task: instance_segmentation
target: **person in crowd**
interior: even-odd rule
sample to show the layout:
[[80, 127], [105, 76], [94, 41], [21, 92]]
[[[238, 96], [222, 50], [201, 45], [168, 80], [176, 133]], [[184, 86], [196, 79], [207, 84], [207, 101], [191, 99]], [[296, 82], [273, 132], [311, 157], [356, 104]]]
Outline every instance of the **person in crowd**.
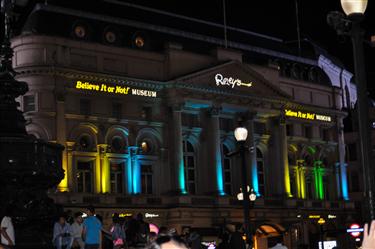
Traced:
[[135, 220], [133, 216], [129, 216], [131, 217], [128, 217], [126, 233], [127, 242], [129, 246], [135, 246], [136, 242], [137, 242], [137, 238], [136, 238], [138, 223], [136, 219]]
[[226, 232], [224, 232], [220, 237], [221, 241], [218, 246], [217, 248], [220, 249], [230, 249], [229, 240], [229, 234]]
[[116, 213], [115, 213], [112, 218], [113, 224], [111, 229], [111, 233], [113, 244], [113, 249], [120, 249], [125, 247], [126, 237], [125, 232], [122, 225], [120, 223], [120, 219], [118, 214]]
[[241, 229], [241, 225], [237, 224], [235, 227], [235, 231], [231, 234], [231, 237], [229, 242], [230, 246], [230, 248], [241, 249], [245, 249], [246, 247], [245, 243], [243, 239], [243, 233], [240, 232]]
[[275, 245], [269, 248], [272, 249], [289, 249], [284, 245], [282, 243], [283, 239], [281, 238], [283, 237], [277, 237], [275, 243]]
[[75, 217], [75, 221], [74, 222], [71, 226], [71, 233], [73, 240], [73, 245], [72, 247], [76, 248], [84, 249], [84, 243], [82, 238], [83, 226], [83, 222], [82, 213], [77, 213], [73, 216]]
[[159, 237], [163, 236], [168, 235], [168, 228], [164, 226], [161, 226], [159, 229], [159, 234], [158, 232]]
[[191, 231], [188, 235], [186, 241], [191, 249], [200, 249], [201, 247], [201, 236], [195, 231]]
[[6, 206], [5, 210], [4, 211], [4, 216], [1, 221], [1, 243], [5, 246], [11, 247], [15, 246], [15, 237], [14, 228], [12, 220], [12, 211], [13, 211], [11, 206]]
[[150, 244], [154, 242], [158, 237], [158, 235], [154, 232], [150, 232], [149, 237], [148, 243]]
[[136, 246], [141, 248], [145, 246], [147, 244], [150, 231], [149, 224], [143, 220], [143, 215], [140, 213], [138, 213], [137, 216], [137, 235]]
[[89, 206], [86, 210], [87, 218], [86, 217], [83, 223], [83, 230], [82, 232], [85, 243], [85, 249], [98, 249], [102, 247], [102, 238], [101, 234], [102, 224], [96, 216], [95, 218], [95, 209], [93, 206]]
[[152, 243], [147, 246], [146, 249], [186, 249], [188, 248], [185, 243], [182, 239], [176, 236], [165, 235], [158, 238]]
[[65, 215], [61, 215], [58, 220], [54, 225], [53, 232], [53, 243], [57, 249], [61, 249], [64, 245], [66, 249], [70, 249], [73, 241], [73, 236], [72, 238], [71, 233], [70, 226], [66, 221]]
[[364, 226], [364, 232], [362, 244], [361, 248], [364, 249], [375, 249], [375, 221], [374, 219], [371, 223], [370, 227], [369, 229], [367, 222]]

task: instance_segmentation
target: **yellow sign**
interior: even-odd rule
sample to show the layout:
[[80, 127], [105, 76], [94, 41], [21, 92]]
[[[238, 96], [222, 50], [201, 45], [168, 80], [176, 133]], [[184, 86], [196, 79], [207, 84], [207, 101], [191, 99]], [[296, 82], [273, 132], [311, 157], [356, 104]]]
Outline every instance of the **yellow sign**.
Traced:
[[124, 86], [118, 85], [113, 86], [102, 83], [100, 84], [88, 82], [77, 81], [75, 87], [77, 89], [91, 91], [104, 92], [116, 94], [121, 95], [129, 95], [127, 94], [134, 95], [148, 97], [157, 97], [157, 93], [156, 91], [152, 91], [140, 89], [132, 88]]
[[322, 225], [326, 223], [326, 221], [322, 218], [321, 217], [318, 221], [318, 224]]
[[309, 215], [309, 219], [319, 219], [322, 217], [319, 215]]
[[317, 120], [321, 121], [330, 122], [332, 121], [332, 118], [329, 116], [306, 112], [298, 111], [291, 110], [285, 109], [285, 116], [297, 118], [309, 120]]

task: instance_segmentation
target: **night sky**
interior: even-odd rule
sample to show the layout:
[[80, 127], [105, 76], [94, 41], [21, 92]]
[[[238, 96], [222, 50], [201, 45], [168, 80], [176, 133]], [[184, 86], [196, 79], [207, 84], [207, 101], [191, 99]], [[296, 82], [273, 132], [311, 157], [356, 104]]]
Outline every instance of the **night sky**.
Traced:
[[[226, 0], [227, 25], [241, 28], [277, 37], [289, 42], [297, 41], [296, 23], [295, 0], [286, 0], [278, 1], [272, 0], [250, 1], [240, 1]], [[347, 69], [353, 72], [353, 65], [352, 49], [350, 39], [337, 36], [335, 31], [327, 25], [326, 18], [327, 14], [331, 11], [342, 11], [340, 1], [338, 0], [298, 0], [301, 36], [310, 39], [325, 49], [332, 55], [338, 58], [343, 62]], [[170, 12], [215, 22], [223, 23], [223, 0], [207, 1], [209, 0], [193, 1], [161, 0], [126, 0], [126, 2], [143, 5]], [[375, 49], [365, 44], [368, 79], [368, 86], [372, 96], [375, 97]], [[375, 2], [369, 1], [363, 26], [366, 30], [366, 37], [368, 40], [371, 34], [375, 35]]]
[[[353, 72], [353, 62], [351, 42], [349, 38], [338, 37], [335, 31], [327, 25], [326, 18], [327, 14], [331, 11], [342, 11], [341, 7], [340, 0], [276, 0], [244, 1], [226, 0], [226, 7], [227, 25], [280, 38], [289, 44], [297, 44], [296, 17], [295, 1], [298, 1], [300, 26], [302, 38], [307, 38], [326, 50], [331, 55], [339, 59], [349, 71]], [[191, 17], [223, 24], [223, 0], [202, 0], [198, 1], [194, 0], [189, 1], [173, 0], [117, 0], [124, 2], [132, 3]], [[118, 6], [110, 4], [104, 0], [47, 0], [49, 4], [67, 5], [74, 8], [80, 8], [87, 11], [106, 14], [111, 14], [127, 18], [127, 13], [122, 11]], [[368, 76], [368, 87], [372, 97], [375, 98], [375, 49], [366, 44], [365, 47], [366, 65]], [[363, 25], [366, 31], [366, 38], [369, 40], [370, 35], [375, 35], [375, 2], [370, 0]], [[46, 0], [30, 0], [30, 2], [43, 2]], [[153, 23], [150, 17], [147, 21]], [[230, 33], [227, 39], [231, 40]]]

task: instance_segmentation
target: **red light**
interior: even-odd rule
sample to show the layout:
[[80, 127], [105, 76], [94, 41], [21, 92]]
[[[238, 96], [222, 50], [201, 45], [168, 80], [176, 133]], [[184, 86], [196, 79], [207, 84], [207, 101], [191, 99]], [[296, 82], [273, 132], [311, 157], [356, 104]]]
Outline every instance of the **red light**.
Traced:
[[[350, 227], [350, 229], [357, 229], [361, 227], [357, 224], [352, 224]], [[351, 236], [355, 237], [359, 237], [361, 233], [359, 232], [353, 232], [352, 231]]]

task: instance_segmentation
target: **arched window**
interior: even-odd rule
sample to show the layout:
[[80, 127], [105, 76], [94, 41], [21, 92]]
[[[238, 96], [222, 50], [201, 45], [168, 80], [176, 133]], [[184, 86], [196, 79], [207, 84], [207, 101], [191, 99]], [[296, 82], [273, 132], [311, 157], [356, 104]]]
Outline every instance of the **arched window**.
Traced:
[[258, 178], [259, 194], [264, 195], [265, 193], [265, 182], [264, 165], [264, 159], [263, 154], [259, 148], [256, 149], [257, 168]]
[[184, 140], [183, 143], [184, 164], [185, 170], [185, 181], [187, 193], [194, 194], [196, 193], [196, 183], [195, 166], [196, 162], [195, 157], [195, 151], [193, 145], [188, 141]]
[[231, 195], [232, 193], [232, 183], [231, 164], [231, 158], [227, 156], [226, 155], [230, 152], [228, 148], [225, 144], [222, 144], [223, 160], [223, 172], [224, 180], [223, 178], [224, 184], [224, 190], [226, 194]]

